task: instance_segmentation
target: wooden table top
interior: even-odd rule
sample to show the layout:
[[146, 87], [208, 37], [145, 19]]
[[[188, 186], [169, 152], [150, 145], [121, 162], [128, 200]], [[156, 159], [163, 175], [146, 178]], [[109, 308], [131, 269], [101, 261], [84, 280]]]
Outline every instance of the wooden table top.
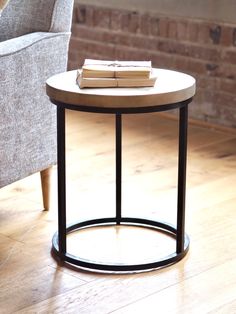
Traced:
[[154, 87], [116, 88], [86, 88], [80, 89], [76, 81], [77, 70], [62, 73], [55, 75], [49, 78], [46, 83], [46, 90], [47, 94], [51, 99], [68, 104], [109, 108], [137, 108], [162, 105], [175, 103], [186, 100], [194, 96], [196, 87], [196, 80], [191, 76], [180, 72], [156, 68], [152, 70], [157, 77], [157, 79]]

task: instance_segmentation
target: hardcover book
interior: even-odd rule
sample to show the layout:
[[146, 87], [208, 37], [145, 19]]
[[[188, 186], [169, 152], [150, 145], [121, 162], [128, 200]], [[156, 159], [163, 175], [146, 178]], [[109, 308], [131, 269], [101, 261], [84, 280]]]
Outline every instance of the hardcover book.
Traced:
[[92, 88], [121, 87], [151, 87], [155, 85], [156, 79], [152, 72], [152, 68], [151, 61], [110, 61], [89, 59], [85, 59], [84, 65], [82, 67], [77, 73], [77, 82], [80, 88], [84, 88], [88, 87]]
[[150, 77], [146, 78], [135, 77], [125, 78], [101, 78], [97, 77], [95, 78], [91, 78], [83, 77], [82, 73], [78, 69], [77, 82], [80, 88], [97, 88], [118, 87], [152, 87], [154, 86], [156, 81], [156, 77], [151, 75]]
[[86, 59], [82, 68], [82, 76], [86, 78], [127, 78], [132, 77], [139, 78], [149, 78], [152, 68], [151, 61], [108, 61], [100, 60]]

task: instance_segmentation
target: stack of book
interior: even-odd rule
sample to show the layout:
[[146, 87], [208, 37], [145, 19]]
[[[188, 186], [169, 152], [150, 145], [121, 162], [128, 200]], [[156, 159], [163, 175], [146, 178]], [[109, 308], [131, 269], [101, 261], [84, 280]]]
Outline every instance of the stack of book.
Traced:
[[82, 68], [83, 69], [78, 70], [77, 77], [77, 82], [81, 89], [87, 87], [94, 88], [117, 87], [151, 87], [155, 85], [156, 77], [152, 73], [152, 68], [151, 61], [108, 61], [100, 60], [86, 59]]

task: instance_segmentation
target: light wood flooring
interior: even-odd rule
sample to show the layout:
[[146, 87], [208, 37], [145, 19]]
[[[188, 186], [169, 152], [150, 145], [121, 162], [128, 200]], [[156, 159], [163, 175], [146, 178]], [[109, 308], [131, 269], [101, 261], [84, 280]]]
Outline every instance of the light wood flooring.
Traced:
[[[204, 128], [191, 123], [189, 130], [186, 212], [186, 228], [191, 240], [189, 253], [183, 260], [176, 264], [166, 268], [145, 273], [120, 275], [91, 273], [57, 265], [50, 253], [52, 237], [57, 228], [56, 189], [56, 170], [54, 169], [53, 187], [50, 212], [42, 211], [42, 204], [39, 173], [4, 188], [0, 190], [0, 313], [55, 313], [102, 314], [157, 313], [236, 314], [236, 132]], [[123, 127], [123, 211], [125, 215], [165, 220], [175, 224], [176, 212], [177, 120], [158, 114], [124, 116]], [[71, 112], [67, 113], [67, 136], [68, 222], [92, 217], [113, 216], [115, 210], [114, 163], [114, 116]], [[152, 231], [138, 228], [124, 227], [120, 228], [108, 227], [100, 230], [84, 231], [69, 240], [69, 248], [74, 253], [78, 248], [80, 255], [88, 258], [108, 261], [141, 261], [149, 257], [154, 259], [173, 250], [173, 241]]]

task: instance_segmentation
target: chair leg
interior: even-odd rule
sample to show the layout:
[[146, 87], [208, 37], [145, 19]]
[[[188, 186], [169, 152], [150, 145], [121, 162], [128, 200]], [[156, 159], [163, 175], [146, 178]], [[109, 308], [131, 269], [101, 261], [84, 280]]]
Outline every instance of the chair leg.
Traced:
[[52, 167], [45, 169], [40, 172], [41, 178], [41, 184], [42, 190], [43, 202], [44, 210], [49, 210], [50, 200], [50, 191], [51, 183]]

